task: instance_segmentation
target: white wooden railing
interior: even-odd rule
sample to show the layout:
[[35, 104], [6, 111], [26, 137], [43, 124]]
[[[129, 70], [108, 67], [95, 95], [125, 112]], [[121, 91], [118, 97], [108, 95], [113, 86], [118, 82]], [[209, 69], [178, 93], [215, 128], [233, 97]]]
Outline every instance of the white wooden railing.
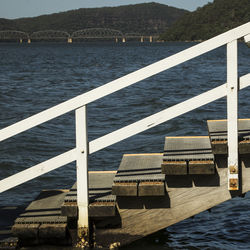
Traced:
[[[248, 39], [250, 32], [250, 22], [245, 24], [185, 50], [167, 58], [159, 61], [111, 82], [53, 107], [0, 130], [0, 141], [4, 140], [38, 125], [62, 115], [75, 109], [76, 133], [76, 147], [73, 149], [23, 171], [6, 178], [0, 181], [0, 193], [56, 169], [71, 162], [76, 161], [77, 169], [77, 184], [78, 224], [78, 228], [88, 228], [88, 155], [134, 135], [156, 126], [160, 124], [218, 99], [227, 96], [228, 136], [228, 146], [229, 150], [228, 163], [228, 186], [230, 190], [236, 190], [239, 188], [238, 183], [238, 137], [237, 133], [238, 129], [237, 125], [238, 113], [238, 90], [242, 89], [250, 85], [250, 73], [238, 78], [237, 61], [237, 39], [244, 37]], [[92, 141], [88, 142], [87, 138], [87, 104], [147, 78], [219, 47], [223, 45], [227, 45], [227, 83], [157, 113]]]

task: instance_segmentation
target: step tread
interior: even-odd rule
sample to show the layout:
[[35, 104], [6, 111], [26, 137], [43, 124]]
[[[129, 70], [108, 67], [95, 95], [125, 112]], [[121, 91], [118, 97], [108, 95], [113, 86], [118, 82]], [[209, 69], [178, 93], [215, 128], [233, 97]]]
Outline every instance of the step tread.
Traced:
[[161, 196], [165, 195], [165, 175], [161, 173], [161, 166], [163, 155], [162, 153], [153, 153], [149, 154], [124, 154], [116, 175], [114, 179], [114, 183], [112, 189], [112, 193], [118, 196]]
[[[89, 171], [89, 217], [111, 217], [116, 215], [116, 196], [112, 194], [112, 187], [114, 176], [115, 178], [116, 171]], [[77, 217], [78, 212], [77, 201], [77, 182], [72, 187], [69, 192], [65, 197], [64, 202], [61, 209], [62, 215], [70, 217]]]
[[[225, 119], [223, 120], [208, 120], [207, 123], [208, 131], [212, 147], [213, 154], [219, 154], [224, 155], [228, 153], [227, 142], [227, 120]], [[250, 152], [250, 119], [238, 119], [238, 132], [239, 150], [239, 154], [249, 154]]]
[[116, 175], [115, 174], [114, 182], [129, 182], [150, 181], [163, 181], [165, 180], [165, 176], [161, 173], [161, 164], [163, 155], [164, 154], [161, 153], [157, 154], [125, 154], [123, 157], [120, 165]]
[[178, 137], [166, 137], [165, 140], [164, 152], [162, 166], [162, 173], [169, 175], [185, 175], [189, 174], [198, 175], [204, 174], [207, 175], [215, 173], [214, 157], [208, 136], [180, 136]]
[[214, 156], [213, 156], [209, 138], [208, 136], [200, 136], [194, 137], [196, 136], [188, 137], [190, 136], [187, 136], [183, 137], [166, 137], [165, 140], [164, 153], [163, 160], [166, 161], [188, 161], [195, 160], [193, 161], [200, 160], [214, 160]]
[[[111, 194], [113, 181], [114, 177], [115, 177], [116, 171], [90, 171], [89, 174], [89, 201], [90, 203], [97, 202], [109, 202], [116, 201], [116, 196]], [[76, 202], [77, 200], [77, 189], [76, 187], [77, 183], [74, 183], [74, 184], [70, 190], [70, 191], [65, 197], [64, 201], [71, 202]]]
[[22, 214], [19, 215], [11, 229], [13, 235], [17, 236], [19, 239], [37, 242], [56, 238], [60, 240], [63, 244], [68, 241], [67, 234], [67, 217], [61, 215], [61, 206], [63, 202], [64, 198], [66, 194], [69, 190], [43, 190], [39, 195], [34, 201], [32, 201]]
[[15, 221], [16, 224], [29, 224], [38, 223], [42, 224], [49, 223], [66, 223], [67, 221], [67, 217], [63, 216], [61, 216], [61, 206], [68, 190], [43, 190], [35, 200], [30, 203], [30, 204], [25, 210]]
[[[227, 140], [227, 120], [225, 119], [223, 120], [208, 120], [207, 122], [208, 130], [211, 140], [211, 141], [218, 140]], [[238, 119], [238, 126], [239, 140], [250, 140], [250, 119]]]

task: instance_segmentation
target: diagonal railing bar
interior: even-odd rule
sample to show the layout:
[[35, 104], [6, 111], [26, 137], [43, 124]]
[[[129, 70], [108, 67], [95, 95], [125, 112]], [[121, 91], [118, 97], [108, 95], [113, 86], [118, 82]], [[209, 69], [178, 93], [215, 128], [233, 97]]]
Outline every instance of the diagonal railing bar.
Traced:
[[175, 66], [189, 60], [194, 58], [242, 37], [249, 34], [250, 26], [250, 22], [247, 23], [208, 40], [164, 59], [117, 79], [88, 92], [78, 96], [60, 104], [39, 113], [16, 123], [0, 130], [0, 141], [4, 140], [27, 130], [50, 120], [74, 110], [89, 103], [115, 92], [138, 82]]
[[[177, 117], [209, 103], [226, 96], [227, 83], [199, 95], [168, 108], [148, 117], [134, 123], [110, 133], [94, 140], [89, 143], [89, 153], [91, 154], [109, 146], [120, 141], [154, 127], [162, 123]], [[246, 74], [240, 78], [240, 90], [250, 85], [250, 74]]]
[[76, 149], [72, 149], [62, 154], [52, 158], [20, 172], [4, 179], [0, 181], [0, 193], [8, 190], [14, 187], [47, 173], [60, 167], [70, 163], [76, 160]]
[[[177, 117], [184, 113], [191, 111], [201, 106], [209, 103], [226, 96], [226, 83], [222, 85], [197, 96], [189, 99], [181, 103], [168, 108], [157, 113], [132, 124], [106, 135], [90, 142], [89, 145], [89, 154], [91, 154], [122, 140], [146, 130], [158, 125], [169, 120]], [[0, 181], [0, 193], [26, 182], [65, 165], [76, 160], [76, 156], [77, 152], [75, 148], [62, 154], [28, 169], [6, 178]], [[240, 90], [250, 86], [250, 73], [240, 77], [239, 84], [239, 88]]]

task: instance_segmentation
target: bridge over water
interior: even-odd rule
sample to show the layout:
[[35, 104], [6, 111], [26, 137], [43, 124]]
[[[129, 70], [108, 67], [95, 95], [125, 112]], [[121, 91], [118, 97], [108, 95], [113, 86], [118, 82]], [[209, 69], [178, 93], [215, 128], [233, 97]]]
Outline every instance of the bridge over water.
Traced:
[[98, 40], [113, 40], [117, 42], [120, 41], [124, 42], [128, 40], [139, 41], [143, 42], [148, 41], [152, 42], [152, 41], [157, 39], [159, 35], [148, 35], [137, 33], [127, 33], [123, 34], [121, 31], [113, 29], [105, 28], [89, 28], [87, 29], [83, 29], [75, 31], [70, 34], [69, 32], [57, 30], [43, 30], [34, 32], [30, 34], [26, 32], [21, 31], [9, 30], [0, 31], [0, 41], [18, 41], [21, 43], [26, 40], [29, 44], [32, 41], [66, 41], [71, 44], [73, 41]]

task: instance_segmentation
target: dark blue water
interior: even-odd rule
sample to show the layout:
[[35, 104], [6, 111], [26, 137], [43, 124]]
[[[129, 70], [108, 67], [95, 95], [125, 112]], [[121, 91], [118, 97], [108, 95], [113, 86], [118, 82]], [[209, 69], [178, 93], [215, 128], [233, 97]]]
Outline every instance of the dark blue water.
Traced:
[[[192, 43], [156, 43], [152, 44], [128, 43], [123, 44], [105, 43], [84, 43], [80, 44], [0, 44], [0, 129], [71, 98], [88, 91], [149, 64], [157, 61], [193, 45]], [[152, 77], [88, 105], [88, 125], [90, 141], [112, 131], [222, 84], [226, 81], [226, 48], [223, 47]], [[213, 209], [212, 213], [204, 212], [193, 219], [189, 219], [168, 228], [128, 247], [134, 249], [250, 249], [250, 198], [248, 194], [244, 199], [236, 198]], [[67, 114], [0, 143], [0, 173], [2, 179], [75, 147], [74, 112]], [[110, 170], [117, 169], [123, 153], [162, 152], [165, 135], [207, 135], [206, 124], [206, 119], [218, 119], [226, 117], [226, 104], [225, 99], [221, 99], [145, 132], [114, 145], [106, 149], [91, 155], [89, 163], [90, 170]], [[43, 189], [70, 188], [75, 180], [75, 164], [70, 164], [4, 193], [0, 194], [0, 205], [22, 205], [27, 203], [31, 200]], [[250, 49], [240, 42], [239, 47], [239, 76], [249, 73], [249, 68]], [[240, 92], [239, 117], [250, 117], [250, 91], [246, 89]]]

